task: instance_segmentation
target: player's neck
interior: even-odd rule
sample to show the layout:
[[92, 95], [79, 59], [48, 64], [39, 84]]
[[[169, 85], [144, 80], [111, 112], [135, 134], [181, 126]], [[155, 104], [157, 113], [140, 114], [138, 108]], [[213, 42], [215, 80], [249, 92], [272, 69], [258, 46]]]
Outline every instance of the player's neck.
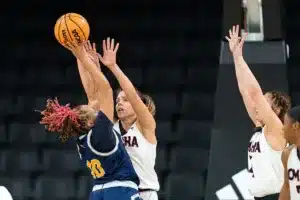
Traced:
[[136, 120], [136, 117], [134, 116], [130, 117], [129, 117], [125, 119], [121, 120], [120, 121], [123, 128], [126, 132], [129, 130], [129, 129], [133, 124]]
[[295, 143], [294, 143], [299, 150], [300, 150], [300, 138], [298, 138]]

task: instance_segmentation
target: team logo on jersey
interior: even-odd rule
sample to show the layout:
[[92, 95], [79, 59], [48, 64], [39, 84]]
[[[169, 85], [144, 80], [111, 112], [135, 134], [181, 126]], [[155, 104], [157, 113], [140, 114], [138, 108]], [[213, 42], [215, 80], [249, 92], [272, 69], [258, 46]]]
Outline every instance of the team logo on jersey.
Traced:
[[[300, 182], [300, 171], [299, 169], [289, 168], [288, 171], [288, 177], [290, 181], [295, 181]], [[299, 195], [300, 193], [300, 184], [296, 186], [296, 190]]]
[[259, 142], [250, 142], [248, 146], [248, 152], [255, 153], [256, 152], [261, 153], [260, 144]]
[[122, 139], [125, 146], [132, 147], [139, 147], [139, 146], [136, 136], [123, 136]]

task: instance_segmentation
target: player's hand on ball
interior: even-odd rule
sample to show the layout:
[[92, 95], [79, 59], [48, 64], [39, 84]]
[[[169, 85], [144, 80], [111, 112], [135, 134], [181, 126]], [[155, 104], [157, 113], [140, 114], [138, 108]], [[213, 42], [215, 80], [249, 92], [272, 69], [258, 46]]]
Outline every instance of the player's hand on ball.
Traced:
[[87, 52], [85, 48], [85, 43], [87, 42], [84, 42], [80, 44], [79, 44], [75, 41], [68, 41], [65, 43], [65, 47], [71, 51], [75, 57], [79, 59], [79, 60], [83, 59], [84, 56], [87, 55]]
[[111, 68], [115, 66], [116, 64], [116, 55], [119, 47], [119, 43], [118, 42], [115, 46], [114, 41], [114, 39], [107, 38], [107, 40], [103, 40], [103, 55], [102, 57], [99, 53], [98, 55], [100, 60], [103, 64], [109, 68]]
[[232, 29], [229, 30], [229, 38], [227, 35], [226, 38], [229, 43], [229, 46], [230, 50], [232, 53], [234, 58], [236, 58], [242, 56], [242, 53], [243, 45], [247, 36], [247, 33], [245, 33], [242, 37], [239, 37], [239, 25], [235, 25], [237, 26], [233, 26]]
[[96, 45], [95, 43], [91, 44], [89, 40], [84, 44], [84, 46], [89, 58], [99, 67], [100, 67], [99, 59], [98, 54], [96, 49]]

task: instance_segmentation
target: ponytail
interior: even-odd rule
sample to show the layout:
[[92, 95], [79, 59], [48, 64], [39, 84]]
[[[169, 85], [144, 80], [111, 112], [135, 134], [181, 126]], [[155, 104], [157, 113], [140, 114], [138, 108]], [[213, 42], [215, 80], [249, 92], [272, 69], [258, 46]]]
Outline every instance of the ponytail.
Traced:
[[153, 100], [149, 95], [144, 94], [142, 95], [143, 101], [147, 107], [150, 113], [154, 116], [156, 113], [156, 108], [155, 104]]
[[64, 106], [59, 104], [59, 103], [56, 97], [54, 100], [50, 99], [47, 100], [47, 102], [45, 110], [40, 112], [42, 116], [40, 123], [41, 124], [45, 125], [46, 130], [59, 133], [59, 137], [62, 141], [66, 141], [70, 136], [74, 136], [78, 135], [78, 130], [80, 126], [79, 120], [76, 112], [71, 109], [69, 104], [68, 104]]

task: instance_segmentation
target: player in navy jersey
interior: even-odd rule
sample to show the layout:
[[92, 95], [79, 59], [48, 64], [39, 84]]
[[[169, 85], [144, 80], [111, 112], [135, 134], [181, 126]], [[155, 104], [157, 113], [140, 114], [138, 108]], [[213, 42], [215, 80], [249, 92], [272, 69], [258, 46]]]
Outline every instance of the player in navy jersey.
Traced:
[[[45, 125], [47, 130], [59, 133], [62, 140], [65, 141], [71, 136], [77, 137], [77, 147], [79, 152], [80, 158], [85, 166], [90, 170], [93, 180], [93, 188], [90, 196], [90, 200], [139, 200], [138, 190], [139, 180], [128, 155], [121, 141], [120, 136], [113, 131], [113, 118], [114, 108], [112, 90], [108, 82], [105, 77], [99, 69], [97, 65], [91, 58], [88, 52], [89, 44], [78, 45], [74, 43], [68, 43], [68, 47], [76, 57], [82, 68], [85, 72], [89, 73], [90, 77], [94, 82], [94, 94], [88, 93], [88, 105], [82, 105], [72, 108], [68, 105], [63, 106], [59, 104], [57, 99], [53, 100], [49, 99], [45, 110], [41, 112], [42, 116], [41, 124]], [[104, 48], [104, 52], [103, 59], [109, 60], [111, 52], [117, 51], [113, 43]]]
[[[115, 123], [114, 128], [118, 135], [122, 135], [122, 139], [126, 149], [131, 159], [134, 168], [140, 180], [139, 189], [140, 196], [145, 200], [157, 200], [158, 198], [157, 192], [159, 189], [159, 184], [157, 175], [154, 168], [155, 164], [157, 142], [155, 134], [155, 130], [156, 124], [154, 119], [155, 109], [155, 104], [150, 96], [143, 94], [136, 90], [131, 82], [118, 66], [116, 62], [116, 57], [117, 51], [111, 52], [109, 58], [98, 55], [95, 44], [91, 45], [88, 41], [88, 48], [89, 57], [101, 68], [99, 60], [113, 73], [124, 91], [118, 91], [116, 102], [116, 113], [119, 120]], [[84, 87], [88, 97], [97, 92], [94, 88], [94, 84], [88, 72], [87, 74], [79, 61], [78, 66], [83, 86]], [[106, 55], [108, 55], [106, 48], [108, 45], [113, 46], [114, 40], [107, 39], [102, 41], [103, 48]], [[123, 129], [125, 131], [119, 131]]]

